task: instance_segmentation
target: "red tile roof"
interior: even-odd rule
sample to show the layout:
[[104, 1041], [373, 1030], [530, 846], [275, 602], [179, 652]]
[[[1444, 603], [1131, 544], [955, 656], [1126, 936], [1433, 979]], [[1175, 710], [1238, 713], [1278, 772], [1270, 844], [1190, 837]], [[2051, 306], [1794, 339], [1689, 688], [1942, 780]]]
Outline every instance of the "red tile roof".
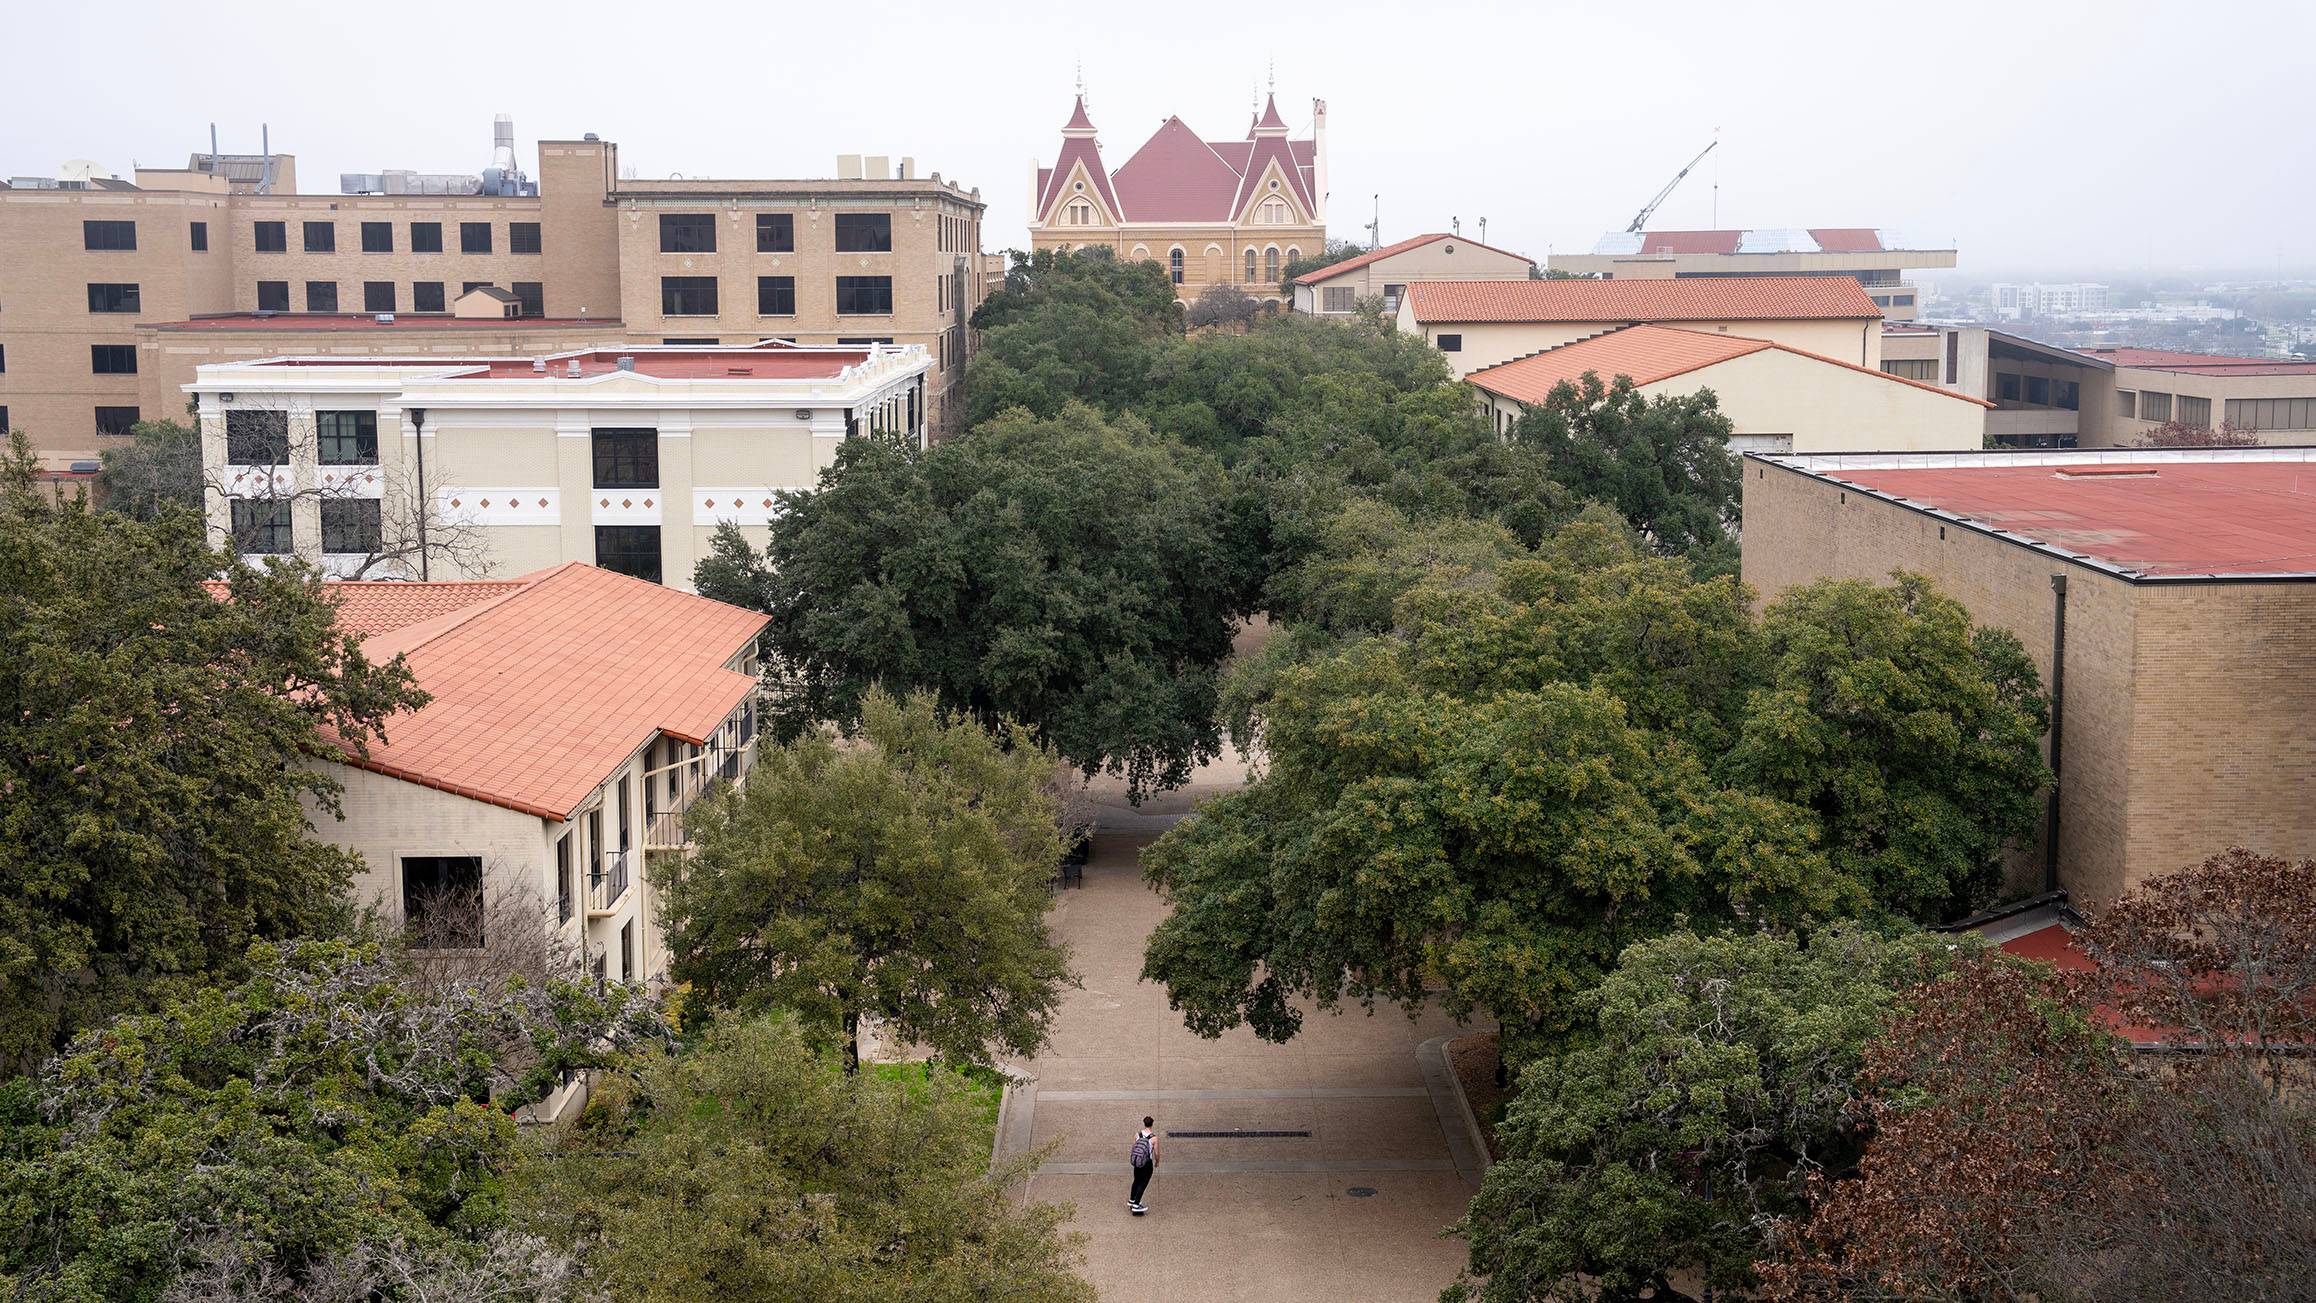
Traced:
[[2146, 455], [2117, 451], [2083, 455], [2080, 465], [2131, 465], [2148, 473], [2124, 475], [2061, 475], [2064, 454], [1977, 465], [1822, 469], [1809, 472], [2006, 532], [2030, 542], [2146, 576], [2316, 575], [2316, 461]]
[[753, 677], [724, 668], [769, 622], [763, 615], [583, 564], [569, 563], [503, 584], [414, 584], [359, 580], [331, 586], [358, 619], [396, 620], [438, 606], [437, 614], [369, 634], [363, 648], [374, 660], [401, 654], [431, 703], [388, 722], [386, 743], [372, 743], [366, 759], [347, 754], [348, 764], [552, 820], [567, 817], [612, 771], [661, 732], [695, 744], [706, 740], [756, 686]]
[[1622, 374], [1643, 386], [1761, 351], [1779, 351], [1990, 409], [1993, 403], [1809, 351], [1761, 340], [1648, 324], [1628, 326], [1472, 372], [1466, 378], [1477, 387], [1523, 403], [1541, 403], [1561, 380], [1574, 382], [1590, 371], [1606, 380]]
[[2082, 348], [2075, 351], [2124, 367], [2203, 375], [2274, 376], [2279, 375], [2316, 375], [2316, 361], [2268, 357], [2247, 357], [2119, 347], [2115, 348]]
[[620, 357], [632, 357], [637, 374], [668, 379], [802, 379], [835, 378], [846, 368], [868, 360], [867, 350], [833, 350], [772, 347], [764, 348], [688, 351], [606, 348], [571, 356], [557, 355], [546, 358], [546, 371], [534, 371], [530, 359], [497, 359], [482, 369], [453, 379], [569, 378], [569, 364], [576, 359], [583, 378], [617, 371]]
[[1053, 169], [1041, 169], [1039, 216], [1050, 217], [1061, 193], [1060, 188], [1069, 178], [1074, 164], [1083, 164], [1088, 181], [1105, 205], [1110, 221], [1123, 221], [1125, 216], [1107, 170], [1101, 161], [1097, 141], [1090, 137], [1074, 136], [1066, 139]]
[[461, 318], [444, 315], [396, 314], [392, 324], [377, 323], [374, 315], [346, 314], [279, 314], [235, 313], [198, 317], [181, 321], [140, 323], [155, 330], [220, 332], [243, 331], [356, 331], [373, 333], [566, 329], [596, 327], [616, 336], [624, 328], [619, 319], [587, 318]]
[[[1410, 250], [1443, 240], [1463, 238], [1449, 233], [1428, 233], [1393, 243], [1297, 277], [1295, 284], [1315, 284]], [[1475, 240], [1462, 240], [1466, 245], [1525, 260], [1526, 256], [1482, 244]]]
[[1118, 169], [1113, 181], [1129, 221], [1228, 221], [1242, 180], [1238, 170], [1177, 117], [1169, 117], [1145, 144]]
[[1104, 170], [1094, 139], [1089, 134], [1093, 128], [1080, 103], [1065, 131], [1065, 140], [1053, 166], [1037, 169], [1037, 215], [1050, 221], [1061, 189], [1074, 164], [1082, 164], [1117, 221], [1228, 223], [1237, 221], [1270, 163], [1277, 162], [1286, 188], [1294, 194], [1306, 213], [1314, 211], [1315, 141], [1283, 139], [1287, 127], [1272, 104], [1268, 113], [1252, 122], [1247, 139], [1223, 142], [1205, 141], [1178, 117], [1170, 117], [1115, 173]]
[[1884, 248], [1878, 230], [1871, 228], [1808, 228], [1811, 236], [1823, 252], [1881, 252]]
[[520, 590], [523, 580], [409, 583], [360, 581], [330, 584], [325, 591], [337, 604], [337, 624], [343, 630], [366, 637], [382, 634], [428, 621]]
[[1553, 323], [1812, 319], [1878, 319], [1883, 315], [1860, 284], [1847, 276], [1519, 280], [1418, 282], [1408, 287], [1408, 301], [1418, 322]]

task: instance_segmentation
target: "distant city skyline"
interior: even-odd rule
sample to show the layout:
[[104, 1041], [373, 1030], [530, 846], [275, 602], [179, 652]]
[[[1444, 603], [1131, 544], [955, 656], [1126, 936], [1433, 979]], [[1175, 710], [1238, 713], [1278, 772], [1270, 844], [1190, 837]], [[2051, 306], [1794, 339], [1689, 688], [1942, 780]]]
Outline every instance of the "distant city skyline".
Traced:
[[[1822, 4], [1779, 7], [1776, 22], [1732, 23], [1728, 7], [1663, 3], [1642, 9], [1509, 6], [1337, 6], [1315, 32], [1252, 20], [1239, 8], [1191, 3], [1129, 25], [1065, 6], [896, 5], [872, 33], [851, 13], [812, 11], [767, 22], [763, 8], [708, 4], [676, 24], [639, 19], [633, 7], [567, 3], [554, 16], [416, 0], [382, 26], [356, 13], [264, 2], [203, 11], [132, 0], [99, 12], [52, 6], [16, 16], [15, 101], [55, 109], [0, 121], [0, 175], [42, 175], [84, 156], [125, 177], [135, 164], [181, 166], [216, 124], [227, 152], [255, 152], [263, 122], [310, 192], [334, 192], [340, 172], [480, 170], [488, 161], [492, 115], [513, 115], [526, 168], [538, 139], [601, 133], [640, 176], [824, 176], [840, 153], [890, 154], [982, 191], [990, 250], [1025, 246], [1031, 160], [1052, 155], [1081, 70], [1112, 167], [1169, 114], [1227, 140], [1274, 77], [1282, 113], [1303, 132], [1314, 95], [1330, 105], [1330, 235], [1360, 241], [1379, 198], [1384, 241], [1451, 227], [1536, 258], [1581, 251], [1624, 223], [1718, 131], [1719, 147], [1657, 210], [1650, 228], [1873, 226], [1926, 246], [1959, 248], [1961, 278], [2070, 280], [2193, 274], [2266, 277], [2316, 274], [2316, 225], [2292, 218], [2316, 205], [2316, 170], [2287, 155], [2300, 78], [2290, 60], [2245, 54], [2307, 47], [2316, 15], [2286, 3], [2213, 6], [2186, 16], [2151, 5], [1950, 5], [1925, 23]], [[2209, 94], [2162, 71], [2223, 67], [2226, 94]]]

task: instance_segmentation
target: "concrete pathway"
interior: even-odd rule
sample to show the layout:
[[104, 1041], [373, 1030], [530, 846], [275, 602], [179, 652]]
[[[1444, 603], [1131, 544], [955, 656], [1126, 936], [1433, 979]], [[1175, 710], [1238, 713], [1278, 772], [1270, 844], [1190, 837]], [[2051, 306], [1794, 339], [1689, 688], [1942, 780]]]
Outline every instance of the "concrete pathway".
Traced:
[[[1438, 1232], [1461, 1214], [1478, 1180], [1478, 1161], [1447, 1089], [1434, 1041], [1457, 1030], [1436, 1010], [1412, 1020], [1396, 1010], [1307, 1015], [1302, 1033], [1285, 1045], [1266, 1044], [1242, 1028], [1210, 1042], [1186, 1030], [1159, 986], [1139, 981], [1144, 939], [1166, 909], [1140, 879], [1138, 855], [1157, 819], [1179, 813], [1189, 794], [1170, 794], [1173, 809], [1107, 810], [1097, 837], [1084, 888], [1061, 892], [1051, 920], [1071, 948], [1084, 988], [1067, 993], [1048, 1051], [1020, 1068], [1033, 1077], [1009, 1102], [999, 1147], [1008, 1153], [1051, 1143], [1056, 1152], [1029, 1184], [1029, 1197], [1079, 1206], [1072, 1228], [1088, 1234], [1086, 1272], [1105, 1300], [1204, 1303], [1209, 1300], [1417, 1300], [1434, 1298], [1463, 1262], [1463, 1246]], [[1156, 1115], [1160, 1131], [1308, 1131], [1296, 1137], [1162, 1138], [1163, 1161], [1147, 1197], [1151, 1214], [1136, 1219], [1126, 1211], [1127, 1149], [1142, 1115]]]

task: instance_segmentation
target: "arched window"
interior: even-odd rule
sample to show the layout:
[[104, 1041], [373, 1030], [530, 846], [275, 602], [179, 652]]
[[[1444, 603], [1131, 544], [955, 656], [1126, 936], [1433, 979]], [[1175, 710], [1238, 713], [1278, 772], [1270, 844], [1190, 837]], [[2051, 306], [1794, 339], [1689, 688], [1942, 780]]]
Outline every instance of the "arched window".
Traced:
[[1276, 282], [1280, 275], [1280, 254], [1278, 249], [1274, 246], [1265, 251], [1264, 264], [1264, 279], [1268, 282]]
[[1291, 264], [1300, 258], [1299, 247], [1291, 246], [1286, 250], [1285, 257], [1286, 261]]
[[1257, 219], [1259, 224], [1277, 225], [1290, 224], [1291, 214], [1287, 204], [1283, 200], [1274, 199], [1265, 201], [1258, 210]]
[[1257, 281], [1257, 253], [1254, 249], [1250, 248], [1245, 251], [1245, 282], [1251, 284]]
[[1180, 247], [1176, 247], [1169, 252], [1169, 268], [1172, 282], [1176, 284], [1182, 284], [1184, 280], [1184, 252]]

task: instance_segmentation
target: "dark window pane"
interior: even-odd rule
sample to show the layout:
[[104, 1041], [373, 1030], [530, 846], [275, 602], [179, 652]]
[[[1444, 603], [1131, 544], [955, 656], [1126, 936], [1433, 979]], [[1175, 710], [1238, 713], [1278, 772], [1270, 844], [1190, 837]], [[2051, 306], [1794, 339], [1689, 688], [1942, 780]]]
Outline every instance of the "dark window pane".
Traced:
[[289, 310], [289, 287], [287, 281], [259, 281], [257, 285], [257, 310], [264, 312], [285, 312]]
[[413, 222], [410, 227], [410, 248], [412, 252], [429, 253], [438, 253], [442, 251], [442, 230], [440, 222]]
[[100, 344], [91, 346], [93, 374], [135, 374], [137, 370], [137, 348], [133, 345], [116, 345]]
[[660, 219], [660, 248], [662, 252], [681, 253], [714, 253], [716, 246], [715, 220], [712, 214], [661, 214]]
[[113, 313], [134, 314], [141, 310], [140, 288], [137, 284], [109, 283], [92, 283], [87, 286], [89, 310], [93, 313]]
[[190, 222], [190, 247], [193, 252], [204, 252], [208, 250], [208, 230], [206, 222], [200, 221]]
[[366, 253], [389, 253], [393, 251], [393, 226], [391, 222], [379, 221], [366, 221], [361, 223], [361, 237], [362, 251]]
[[718, 310], [717, 280], [713, 277], [695, 276], [662, 277], [663, 302], [662, 307], [663, 315], [715, 315]]
[[248, 466], [270, 466], [288, 462], [288, 440], [286, 414], [280, 411], [258, 410], [233, 410], [226, 412], [227, 460], [230, 464]]
[[286, 252], [286, 223], [282, 221], [261, 221], [254, 224], [255, 248], [257, 252]]
[[596, 526], [596, 564], [602, 568], [655, 583], [661, 582], [661, 555], [659, 526]]
[[841, 252], [878, 252], [891, 250], [891, 216], [887, 213], [840, 213], [835, 216], [835, 248]]
[[461, 248], [464, 254], [486, 254], [492, 251], [492, 228], [490, 222], [461, 222], [460, 226]]
[[659, 439], [655, 429], [599, 428], [593, 431], [593, 484], [598, 489], [650, 489], [659, 487], [657, 452]]
[[416, 947], [436, 949], [478, 949], [484, 947], [482, 861], [478, 856], [403, 857], [404, 920]]
[[795, 279], [791, 276], [767, 276], [758, 278], [758, 311], [760, 315], [794, 315], [796, 311], [795, 298]]
[[140, 418], [140, 408], [133, 406], [100, 406], [95, 409], [95, 424], [98, 433], [108, 435], [129, 435]]
[[462, 294], [469, 293], [479, 288], [491, 288], [494, 282], [484, 281], [468, 281], [462, 283]]
[[393, 313], [396, 309], [396, 295], [394, 282], [364, 282], [364, 312], [369, 313]]
[[236, 499], [231, 502], [231, 525], [235, 550], [245, 554], [266, 555], [288, 555], [292, 550], [291, 504], [285, 500], [263, 499]]
[[536, 222], [515, 222], [509, 224], [509, 252], [516, 254], [539, 254], [541, 250], [540, 224]]
[[412, 310], [416, 312], [445, 312], [445, 288], [442, 282], [418, 282], [413, 284]]
[[305, 285], [306, 311], [313, 313], [335, 313], [338, 309], [337, 284], [333, 282], [309, 282]]
[[519, 302], [522, 317], [535, 318], [544, 316], [543, 295], [543, 284], [539, 282], [518, 282], [511, 283], [511, 290]]
[[[374, 465], [378, 464], [377, 413], [369, 411], [323, 411], [316, 413], [318, 462], [323, 465]], [[241, 413], [229, 413], [229, 418]]]
[[757, 218], [757, 252], [790, 252], [794, 250], [793, 215], [785, 213], [758, 213]]
[[837, 312], [841, 315], [884, 315], [892, 312], [891, 278], [887, 276], [839, 276], [836, 284]]
[[305, 252], [335, 252], [335, 224], [328, 221], [305, 221], [303, 225], [303, 239]]
[[84, 248], [93, 251], [124, 251], [137, 249], [136, 226], [134, 220], [84, 220]]
[[381, 550], [382, 543], [382, 504], [378, 499], [327, 498], [319, 504], [323, 552], [327, 554], [371, 556]]

